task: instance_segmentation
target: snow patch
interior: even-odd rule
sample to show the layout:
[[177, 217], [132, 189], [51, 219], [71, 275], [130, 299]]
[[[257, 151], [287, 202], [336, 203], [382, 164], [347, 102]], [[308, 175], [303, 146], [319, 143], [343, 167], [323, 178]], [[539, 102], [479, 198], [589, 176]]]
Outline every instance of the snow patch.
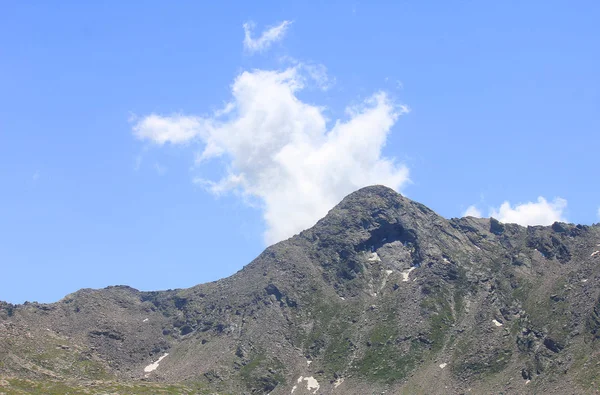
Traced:
[[581, 282], [583, 283], [585, 283], [589, 280], [587, 279], [582, 279]]
[[146, 318], [142, 321], [144, 322], [148, 322], [148, 320], [150, 319]]
[[598, 254], [600, 254], [600, 251], [596, 251], [592, 253], [591, 256], [592, 257]]
[[345, 298], [340, 296], [341, 301], [342, 300], [345, 300]]
[[526, 385], [530, 383], [531, 380], [526, 380], [525, 385], [526, 383]]
[[334, 383], [334, 387], [336, 388], [340, 386], [344, 381], [344, 378], [341, 378], [341, 377], [337, 379]]
[[438, 366], [442, 369], [444, 369], [447, 365], [447, 363], [443, 363]]
[[369, 257], [368, 260], [369, 261], [382, 261], [376, 252], [372, 252]]
[[165, 357], [169, 355], [170, 354], [166, 353], [160, 357], [156, 362], [152, 363], [144, 368], [144, 372], [149, 373], [157, 369], [159, 365], [159, 364]]
[[492, 322], [493, 322], [495, 326], [500, 327], [504, 325], [495, 319], [493, 319]]
[[291, 393], [292, 395], [297, 388], [297, 385], [294, 385], [292, 388]]
[[311, 376], [309, 377], [304, 378], [304, 381], [306, 381], [306, 389], [309, 391], [314, 390], [313, 394], [317, 394], [316, 393], [320, 388], [318, 381]]
[[309, 365], [313, 362], [310, 360], [305, 361], [307, 362], [307, 366], [311, 366]]
[[451, 263], [446, 257], [443, 257], [442, 259], [444, 263], [448, 264]]
[[404, 283], [409, 281], [409, 274], [417, 267], [411, 267], [410, 269], [406, 270], [401, 273], [403, 278]]

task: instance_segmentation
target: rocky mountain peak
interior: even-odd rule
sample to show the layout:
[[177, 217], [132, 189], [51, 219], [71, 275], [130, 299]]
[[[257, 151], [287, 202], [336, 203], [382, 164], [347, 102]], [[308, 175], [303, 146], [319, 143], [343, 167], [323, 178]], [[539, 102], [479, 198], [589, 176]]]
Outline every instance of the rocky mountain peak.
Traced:
[[65, 382], [84, 388], [94, 380], [93, 393], [175, 393], [304, 394], [425, 393], [593, 393], [600, 373], [600, 228], [558, 223], [547, 227], [526, 227], [478, 218], [448, 219], [384, 186], [370, 186], [348, 195], [312, 228], [270, 247], [242, 270], [228, 278], [182, 290], [140, 292], [127, 287], [113, 287], [102, 290], [81, 290], [51, 305], [31, 304], [17, 306], [0, 303], [0, 393], [8, 385], [10, 395], [35, 387], [35, 393], [89, 393], [64, 387]]
[[323, 237], [344, 235], [348, 236], [357, 232], [371, 232], [376, 231], [380, 233], [397, 232], [400, 228], [416, 230], [420, 228], [428, 227], [432, 224], [445, 221], [425, 206], [403, 196], [392, 189], [381, 185], [376, 185], [363, 188], [347, 196], [310, 230], [316, 234]]
[[346, 216], [357, 218], [366, 219], [364, 217], [383, 218], [387, 215], [406, 217], [416, 217], [424, 214], [436, 216], [434, 212], [423, 205], [413, 201], [390, 188], [382, 185], [375, 185], [362, 188], [348, 195], [328, 213], [324, 220], [331, 216], [340, 218]]
[[[385, 245], [396, 243], [424, 252], [443, 241], [444, 237], [437, 237], [441, 234], [454, 234], [460, 239], [460, 234], [454, 230], [448, 221], [425, 206], [408, 198], [385, 186], [378, 185], [363, 188], [347, 196], [312, 228], [302, 233], [303, 237], [313, 241], [318, 241], [317, 249], [332, 249], [340, 251], [369, 252], [374, 252]], [[349, 253], [342, 253], [344, 257]]]

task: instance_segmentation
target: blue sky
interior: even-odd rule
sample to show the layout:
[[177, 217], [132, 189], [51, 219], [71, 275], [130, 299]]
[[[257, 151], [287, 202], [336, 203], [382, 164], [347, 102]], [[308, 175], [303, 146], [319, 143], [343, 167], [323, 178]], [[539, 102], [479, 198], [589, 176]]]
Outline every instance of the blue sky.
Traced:
[[186, 287], [230, 275], [252, 260], [267, 244], [284, 238], [313, 223], [344, 195], [365, 184], [384, 183], [450, 218], [470, 214], [526, 224], [549, 223], [557, 219], [587, 224], [599, 221], [600, 65], [600, 4], [594, 1], [422, 2], [186, 2], [45, 2], [7, 1], [0, 18], [0, 300], [52, 302], [80, 288], [125, 284], [144, 290]]

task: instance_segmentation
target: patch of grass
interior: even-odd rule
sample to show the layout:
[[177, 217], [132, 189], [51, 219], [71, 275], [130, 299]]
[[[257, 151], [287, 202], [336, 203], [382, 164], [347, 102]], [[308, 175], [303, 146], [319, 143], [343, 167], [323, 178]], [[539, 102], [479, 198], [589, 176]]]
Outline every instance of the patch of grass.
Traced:
[[512, 354], [512, 350], [508, 349], [501, 350], [495, 350], [491, 355], [484, 359], [471, 362], [467, 361], [463, 364], [463, 368], [477, 375], [492, 374], [498, 373], [503, 370], [510, 361]]
[[28, 359], [36, 365], [67, 377], [77, 377], [96, 380], [107, 380], [113, 378], [106, 370], [103, 364], [99, 362], [91, 360], [81, 355], [77, 350], [65, 349], [57, 342], [49, 341], [44, 344], [45, 348], [42, 350], [27, 350]]
[[462, 315], [464, 311], [465, 307], [464, 299], [465, 295], [465, 294], [464, 290], [460, 289], [456, 289], [454, 293], [454, 312], [455, 316], [454, 319], [455, 321], [459, 319]]
[[191, 384], [187, 386], [159, 383], [128, 383], [106, 382], [77, 383], [53, 381], [37, 381], [11, 378], [4, 380], [0, 379], [0, 389], [6, 395], [36, 394], [53, 395], [66, 395], [121, 394], [152, 395], [175, 395], [208, 394], [213, 392], [201, 384]]
[[358, 376], [374, 381], [378, 381], [388, 383], [392, 383], [404, 379], [417, 365], [424, 354], [425, 350], [424, 344], [416, 339], [403, 344], [400, 340], [400, 335], [393, 310], [381, 313], [381, 318], [371, 330], [368, 335], [368, 343], [364, 353], [360, 359], [354, 363], [352, 368]]
[[351, 332], [345, 331], [342, 323], [334, 326], [330, 327], [330, 336], [328, 344], [324, 353], [325, 368], [331, 373], [342, 372], [346, 367], [348, 363], [349, 357], [352, 351], [352, 343], [350, 339]]
[[547, 288], [547, 292], [542, 292], [530, 295], [523, 304], [532, 328], [547, 328], [547, 335], [557, 342], [564, 344], [572, 329], [572, 321], [570, 307], [569, 303], [566, 301], [570, 288], [566, 279], [560, 279], [551, 286]]
[[268, 393], [281, 384], [285, 384], [285, 367], [281, 361], [278, 358], [268, 359], [265, 353], [260, 353], [253, 358], [245, 365], [240, 370], [240, 374], [247, 388], [252, 391], [256, 390]]
[[371, 337], [372, 341], [383, 340], [387, 340], [384, 342], [373, 343], [367, 349], [362, 358], [354, 364], [354, 369], [358, 375], [370, 380], [390, 383], [404, 379], [416, 366], [423, 354], [423, 348], [417, 340], [411, 343], [408, 351], [403, 351], [396, 346], [393, 341], [386, 341], [391, 337], [387, 335], [392, 333], [390, 329], [377, 328]]
[[253, 373], [261, 364], [265, 359], [265, 354], [263, 353], [256, 356], [248, 363], [241, 368], [240, 371], [241, 376], [246, 380], [250, 379]]
[[586, 347], [584, 347], [578, 350], [573, 356], [574, 363], [569, 369], [571, 374], [574, 374], [574, 381], [579, 384], [586, 393], [596, 393], [600, 392], [600, 346], [595, 342]]
[[513, 350], [505, 344], [506, 348], [501, 348], [494, 350], [489, 355], [477, 354], [472, 353], [474, 348], [470, 341], [464, 339], [456, 343], [453, 360], [458, 361], [452, 367], [453, 372], [459, 376], [476, 376], [481, 378], [501, 372], [510, 362]]
[[[421, 302], [421, 307], [426, 315], [429, 315], [429, 339], [431, 343], [431, 351], [436, 352], [441, 350], [445, 343], [446, 337], [451, 327], [456, 322], [451, 304], [453, 298], [447, 297], [445, 292], [440, 289], [430, 295]], [[459, 307], [462, 308], [462, 298], [460, 298]], [[453, 304], [456, 306], [456, 299]]]
[[330, 353], [333, 353], [332, 360], [342, 358], [344, 354], [348, 356], [349, 344], [345, 339], [349, 338], [351, 333], [347, 333], [350, 326], [348, 323], [352, 317], [358, 317], [360, 314], [356, 306], [349, 306], [342, 304], [334, 303], [328, 298], [322, 295], [314, 294], [303, 304], [314, 306], [310, 311], [314, 324], [311, 330], [306, 332], [298, 331], [296, 335], [296, 342], [301, 345], [307, 355], [317, 356], [324, 352], [326, 359], [330, 357]]
[[512, 290], [512, 292], [511, 296], [513, 300], [524, 301], [528, 298], [533, 288], [532, 284], [528, 281], [523, 279], [519, 279], [518, 284], [518, 286]]
[[107, 372], [102, 364], [98, 362], [90, 360], [79, 360], [74, 362], [72, 366], [84, 377], [89, 379], [102, 380], [106, 380], [111, 378], [112, 376]]

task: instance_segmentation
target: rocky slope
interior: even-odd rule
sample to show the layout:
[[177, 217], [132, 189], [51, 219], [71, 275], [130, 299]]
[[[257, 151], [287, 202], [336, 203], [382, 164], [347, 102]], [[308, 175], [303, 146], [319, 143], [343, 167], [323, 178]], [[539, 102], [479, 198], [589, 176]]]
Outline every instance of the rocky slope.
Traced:
[[549, 227], [523, 227], [490, 219], [465, 218], [446, 220], [426, 207], [384, 187], [374, 185], [350, 194], [311, 229], [265, 250], [257, 259], [229, 278], [183, 290], [143, 292], [124, 286], [79, 291], [54, 304], [0, 305], [0, 393], [110, 393], [329, 394], [449, 394], [596, 393], [600, 387], [600, 227], [556, 223]]

